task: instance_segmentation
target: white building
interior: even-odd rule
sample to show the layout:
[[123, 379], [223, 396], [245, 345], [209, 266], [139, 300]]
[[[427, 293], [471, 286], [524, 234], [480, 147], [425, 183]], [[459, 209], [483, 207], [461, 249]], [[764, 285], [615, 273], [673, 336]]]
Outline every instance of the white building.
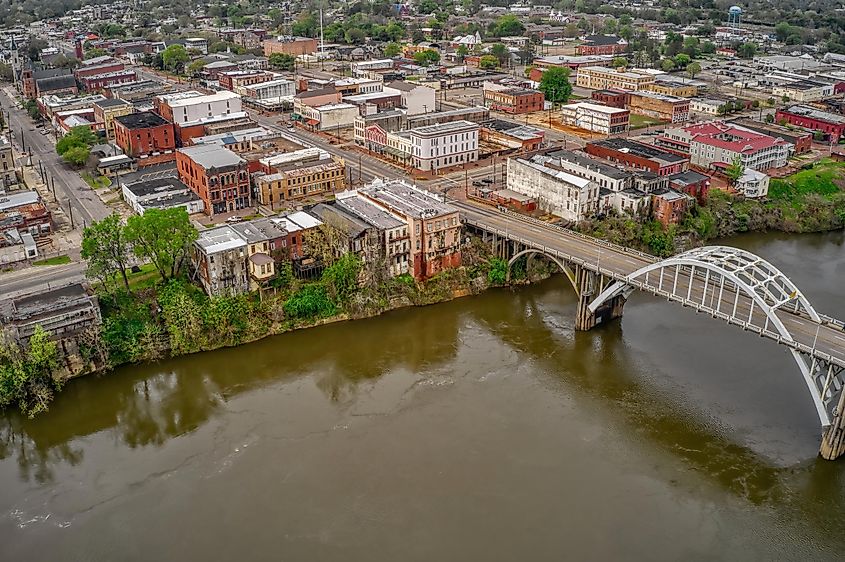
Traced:
[[711, 98], [694, 98], [690, 100], [690, 112], [711, 115], [715, 116], [719, 114], [719, 108], [724, 105], [725, 101]]
[[190, 214], [200, 213], [204, 211], [204, 202], [199, 197], [177, 178], [169, 176], [164, 176], [126, 184], [121, 183], [123, 198], [137, 214], [142, 214], [149, 209], [165, 209], [183, 207]]
[[577, 222], [595, 214], [599, 210], [600, 188], [596, 183], [585, 178], [547, 166], [542, 159], [509, 158], [507, 166], [507, 188], [536, 199], [539, 207], [560, 217], [569, 222]]
[[401, 104], [406, 110], [408, 115], [413, 115], [423, 113], [432, 112], [436, 110], [435, 103], [435, 90], [427, 86], [405, 81], [395, 81], [388, 84], [389, 88], [400, 92], [401, 100]]
[[453, 122], [436, 124], [413, 129], [409, 132], [412, 156], [413, 167], [424, 171], [434, 171], [443, 168], [467, 164], [478, 160], [480, 125], [466, 121], [455, 121]]
[[237, 93], [224, 90], [213, 94], [204, 95], [196, 91], [191, 91], [164, 95], [157, 98], [159, 113], [165, 118], [170, 120], [175, 124], [180, 124], [188, 122], [221, 115], [225, 115], [242, 111], [241, 96]]
[[189, 38], [185, 39], [185, 46], [186, 50], [194, 49], [204, 55], [208, 54], [208, 39], [201, 37], [197, 37], [193, 38]]
[[834, 93], [834, 85], [810, 80], [799, 80], [792, 82], [788, 82], [773, 86], [772, 93], [774, 97], [779, 98], [786, 96], [789, 100], [800, 103], [817, 101], [832, 97]]
[[746, 167], [743, 173], [734, 185], [735, 189], [746, 197], [751, 198], [756, 198], [765, 197], [768, 192], [770, 177], [766, 174]]
[[310, 129], [318, 131], [336, 131], [347, 128], [353, 127], [355, 119], [359, 114], [358, 108], [354, 105], [345, 103], [332, 103], [314, 107], [302, 105], [300, 114]]
[[610, 134], [623, 132], [628, 130], [630, 111], [626, 109], [618, 108], [586, 102], [578, 102], [565, 105], [560, 108], [561, 123], [569, 126], [603, 134]]
[[293, 81], [282, 78], [264, 82], [242, 86], [238, 88], [241, 94], [247, 97], [259, 100], [270, 100], [282, 98], [291, 98], [296, 94], [295, 85]]

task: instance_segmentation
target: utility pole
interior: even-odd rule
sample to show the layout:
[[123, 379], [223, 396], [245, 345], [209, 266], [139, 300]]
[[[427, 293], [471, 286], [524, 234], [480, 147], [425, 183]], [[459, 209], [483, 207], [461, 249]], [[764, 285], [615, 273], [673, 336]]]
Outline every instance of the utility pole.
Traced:
[[68, 203], [69, 217], [71, 222], [71, 226], [72, 230], [75, 229], [75, 225], [73, 216], [73, 212], [72, 205], [70, 201], [70, 199], [68, 199]]

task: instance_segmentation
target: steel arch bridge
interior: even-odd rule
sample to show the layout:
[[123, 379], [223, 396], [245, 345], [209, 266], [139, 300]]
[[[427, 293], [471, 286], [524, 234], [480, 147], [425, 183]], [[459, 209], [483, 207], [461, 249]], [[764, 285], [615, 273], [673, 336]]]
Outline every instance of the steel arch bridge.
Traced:
[[845, 363], [817, 348], [819, 332], [823, 326], [829, 326], [833, 320], [819, 315], [810, 302], [789, 278], [769, 262], [750, 252], [738, 248], [722, 246], [708, 246], [690, 250], [667, 259], [646, 265], [611, 283], [587, 306], [592, 313], [609, 299], [620, 296], [625, 298], [635, 289], [653, 293], [772, 339], [789, 347], [810, 393], [822, 426], [827, 428], [840, 410], [845, 380]]

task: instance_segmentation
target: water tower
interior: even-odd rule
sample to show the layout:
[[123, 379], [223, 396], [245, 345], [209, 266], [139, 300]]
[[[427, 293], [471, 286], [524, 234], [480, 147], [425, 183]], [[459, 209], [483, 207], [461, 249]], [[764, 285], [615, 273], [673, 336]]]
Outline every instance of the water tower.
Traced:
[[736, 5], [729, 8], [728, 21], [728, 25], [732, 27], [736, 28], [740, 27], [741, 23], [742, 13], [742, 8]]

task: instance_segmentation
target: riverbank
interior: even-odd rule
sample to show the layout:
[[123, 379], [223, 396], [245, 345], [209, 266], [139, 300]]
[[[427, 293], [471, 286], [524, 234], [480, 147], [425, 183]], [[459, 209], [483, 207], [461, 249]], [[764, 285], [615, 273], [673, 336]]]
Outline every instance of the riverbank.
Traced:
[[[319, 279], [308, 281], [295, 278], [289, 263], [271, 286], [245, 295], [209, 297], [185, 276], [164, 282], [149, 276], [155, 272], [143, 269], [129, 278], [129, 289], [97, 287], [103, 321], [101, 325], [75, 337], [70, 354], [61, 354], [57, 345], [48, 341], [33, 354], [6, 341], [0, 347], [0, 368], [0, 407], [17, 405], [22, 413], [31, 416], [44, 411], [67, 379], [94, 374], [102, 374], [124, 365], [148, 362], [246, 344], [271, 336], [331, 323], [374, 317], [395, 309], [441, 303], [506, 285], [507, 262], [492, 255], [488, 246], [475, 238], [463, 251], [461, 267], [445, 270], [422, 283], [407, 274], [389, 278], [383, 276], [381, 264], [363, 264], [355, 254], [346, 254], [325, 269]], [[517, 284], [546, 279], [552, 270], [539, 259], [530, 263], [523, 259], [513, 265], [510, 283]]]
[[776, 231], [794, 233], [808, 233], [841, 230], [845, 225], [845, 163], [823, 158], [784, 179], [771, 179], [768, 196], [765, 200], [748, 199], [719, 190], [711, 190], [706, 205], [696, 205], [680, 223], [667, 228], [655, 220], [641, 220], [628, 216], [609, 216], [603, 219], [583, 221], [577, 228], [581, 232], [619, 244], [648, 252], [660, 257], [666, 257], [688, 248], [704, 244], [713, 239], [730, 237], [741, 233]]

